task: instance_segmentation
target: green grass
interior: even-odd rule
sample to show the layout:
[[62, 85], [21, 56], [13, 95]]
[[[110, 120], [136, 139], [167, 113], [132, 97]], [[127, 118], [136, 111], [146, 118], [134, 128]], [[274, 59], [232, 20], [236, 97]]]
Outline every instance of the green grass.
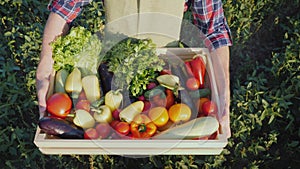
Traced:
[[[46, 8], [48, 1], [28, 0], [2, 0], [0, 4], [0, 100], [0, 168], [52, 168], [49, 166], [56, 166], [55, 168], [201, 168], [283, 168], [297, 168], [300, 164], [300, 119], [299, 115], [300, 91], [300, 27], [299, 0], [289, 0], [285, 1], [277, 0], [239, 0], [224, 0], [224, 8], [232, 33], [234, 44], [231, 48], [230, 70], [231, 74], [231, 111], [230, 115], [232, 135], [228, 144], [220, 156], [187, 156], [179, 155], [169, 156], [163, 155], [137, 159], [118, 156], [110, 156], [104, 155], [92, 156], [70, 155], [66, 156], [52, 155], [43, 155], [33, 143], [38, 116], [37, 101], [35, 85], [35, 73], [38, 62], [43, 29], [48, 15]], [[73, 25], [82, 25], [93, 31], [99, 30], [103, 25], [103, 14], [100, 8], [101, 4], [95, 2], [83, 11], [83, 13]]]

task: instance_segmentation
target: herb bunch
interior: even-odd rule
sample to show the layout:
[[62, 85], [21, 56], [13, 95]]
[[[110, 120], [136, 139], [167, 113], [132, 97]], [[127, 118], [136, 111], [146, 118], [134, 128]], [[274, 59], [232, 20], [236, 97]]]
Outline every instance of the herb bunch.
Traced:
[[157, 72], [162, 71], [164, 63], [159, 57], [156, 53], [156, 45], [149, 39], [144, 39], [126, 38], [121, 41], [115, 45], [105, 54], [104, 58], [108, 63], [109, 71], [114, 72], [114, 78], [113, 85], [117, 87], [117, 88], [129, 90], [130, 94], [133, 96], [137, 96], [143, 93], [146, 88], [147, 84], [151, 81], [157, 76]]

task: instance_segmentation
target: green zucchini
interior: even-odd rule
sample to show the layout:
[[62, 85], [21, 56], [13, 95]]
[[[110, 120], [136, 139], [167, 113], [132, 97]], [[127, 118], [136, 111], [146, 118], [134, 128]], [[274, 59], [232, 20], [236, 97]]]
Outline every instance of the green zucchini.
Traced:
[[198, 99], [203, 97], [207, 97], [211, 94], [211, 90], [208, 88], [202, 88], [204, 89], [200, 89], [193, 91], [189, 91], [189, 95], [194, 99]]
[[160, 85], [157, 86], [152, 89], [145, 92], [144, 95], [145, 99], [150, 100], [150, 98], [159, 94], [161, 94], [165, 92], [165, 87], [164, 87]]
[[64, 69], [60, 69], [59, 72], [58, 70], [55, 76], [55, 92], [61, 92], [66, 93], [65, 86], [66, 80], [69, 74], [69, 72], [68, 71]]

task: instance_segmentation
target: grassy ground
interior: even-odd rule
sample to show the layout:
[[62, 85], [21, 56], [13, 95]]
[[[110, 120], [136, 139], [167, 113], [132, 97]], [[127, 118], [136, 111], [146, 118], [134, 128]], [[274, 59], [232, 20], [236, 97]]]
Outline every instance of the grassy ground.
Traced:
[[[299, 125], [300, 119], [299, 115], [300, 111], [299, 105], [300, 101], [300, 57], [299, 53], [300, 43], [300, 27], [299, 0], [287, 0], [283, 2], [279, 0], [230, 0], [224, 1], [224, 8], [227, 19], [232, 31], [234, 45], [231, 49], [231, 122], [232, 136], [222, 154], [217, 156], [156, 156], [138, 159], [115, 156], [100, 155], [96, 156], [82, 156], [74, 155], [70, 156], [48, 155], [42, 155], [33, 142], [38, 116], [35, 85], [35, 72], [39, 55], [43, 29], [48, 13], [46, 9], [47, 1], [27, 0], [2, 0], [0, 4], [0, 83], [0, 164], [0, 168], [54, 168], [94, 168], [298, 168], [300, 164], [300, 132]], [[98, 7], [99, 3], [95, 2], [88, 7], [73, 25], [83, 25], [91, 30], [95, 30], [102, 25], [102, 14]]]

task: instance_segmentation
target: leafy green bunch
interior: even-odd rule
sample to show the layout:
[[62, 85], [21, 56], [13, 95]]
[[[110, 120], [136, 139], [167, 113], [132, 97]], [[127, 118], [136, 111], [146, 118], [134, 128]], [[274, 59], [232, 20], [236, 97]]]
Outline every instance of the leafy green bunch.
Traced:
[[102, 44], [97, 34], [92, 34], [92, 32], [85, 28], [81, 26], [78, 26], [71, 28], [70, 32], [65, 36], [61, 36], [51, 44], [53, 48], [54, 68], [57, 71], [61, 69], [65, 69], [70, 72], [72, 71], [74, 67], [78, 67], [81, 71], [82, 75], [85, 76], [91, 74], [97, 74], [97, 70], [100, 62], [100, 53], [102, 48]]
[[92, 33], [83, 27], [79, 26], [77, 27], [73, 27], [67, 35], [63, 36], [59, 36], [55, 41], [51, 43], [51, 45], [53, 49], [53, 55], [54, 63], [53, 68], [57, 71], [63, 68], [71, 72], [71, 71], [75, 65], [77, 60], [76, 61], [75, 56], [79, 54], [83, 49], [84, 46], [89, 40], [92, 35]]
[[149, 39], [144, 39], [126, 38], [115, 45], [109, 50], [107, 52], [104, 57], [104, 60], [108, 62], [109, 70], [114, 73], [114, 78], [113, 85], [118, 88], [125, 89], [129, 90], [132, 96], [138, 96], [146, 89], [146, 85], [156, 77], [156, 73], [162, 70], [164, 63], [162, 59], [160, 59], [156, 53], [156, 45]]

